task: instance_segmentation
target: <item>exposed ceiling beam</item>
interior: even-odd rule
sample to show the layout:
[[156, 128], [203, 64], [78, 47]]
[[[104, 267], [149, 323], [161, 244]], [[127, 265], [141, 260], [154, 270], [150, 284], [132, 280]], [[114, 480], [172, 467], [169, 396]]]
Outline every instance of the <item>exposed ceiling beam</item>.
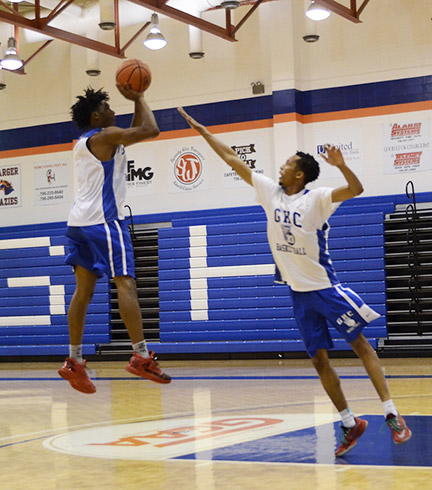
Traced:
[[196, 27], [199, 29], [222, 38], [229, 41], [236, 41], [235, 37], [231, 33], [234, 27], [228, 25], [224, 28], [212, 23], [195, 16], [166, 5], [165, 0], [129, 0], [133, 3], [169, 17], [173, 19]]
[[0, 10], [0, 20], [18, 27], [35, 31], [50, 37], [61, 40], [106, 54], [117, 57], [122, 58], [124, 57], [119, 48], [79, 35], [44, 24], [44, 19], [40, 17], [40, 22], [37, 22], [37, 18], [33, 19], [28, 19], [18, 14], [8, 12]]
[[360, 23], [362, 22], [359, 17], [370, 0], [364, 0], [362, 4], [357, 9], [357, 0], [350, 0], [350, 8], [347, 7], [334, 0], [315, 0], [316, 4], [318, 4], [326, 8], [332, 12], [337, 14], [355, 23]]
[[[42, 8], [39, 0], [35, 0], [34, 8], [35, 18], [24, 17], [19, 11], [19, 4], [15, 3], [13, 8], [6, 4], [4, 0], [0, 0], [0, 21], [11, 24], [17, 29], [21, 28], [34, 31], [52, 38], [57, 39], [105, 54], [124, 59], [126, 48], [148, 27], [149, 22], [145, 23], [129, 41], [121, 48], [120, 43], [120, 32], [118, 0], [114, 0], [116, 22], [114, 46], [68, 31], [48, 25], [52, 20], [62, 14], [74, 0], [59, 0], [55, 8], [47, 16], [42, 16]], [[262, 2], [271, 0], [248, 0], [246, 3], [252, 6], [235, 27], [231, 22], [231, 11], [227, 9], [225, 19], [225, 28], [213, 23], [166, 5], [167, 0], [128, 0], [131, 2], [150, 10], [164, 15], [173, 19], [196, 27], [201, 30], [217, 36], [232, 42], [236, 41], [235, 34]], [[24, 74], [23, 69], [14, 72]], [[35, 56], [40, 50], [31, 56], [31, 59]], [[49, 44], [45, 43], [43, 48]]]

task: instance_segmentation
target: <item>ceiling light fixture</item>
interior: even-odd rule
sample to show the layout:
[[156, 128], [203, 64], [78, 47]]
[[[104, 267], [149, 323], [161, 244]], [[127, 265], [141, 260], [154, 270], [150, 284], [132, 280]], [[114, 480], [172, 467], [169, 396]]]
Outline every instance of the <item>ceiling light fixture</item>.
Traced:
[[330, 11], [318, 4], [314, 1], [312, 1], [311, 4], [307, 10], [305, 14], [308, 18], [314, 21], [319, 21], [327, 19], [330, 15]]
[[226, 9], [229, 10], [235, 9], [239, 7], [240, 6], [240, 2], [235, 0], [225, 0], [227, 1], [222, 1], [221, 6]]
[[6, 51], [6, 56], [0, 61], [1, 67], [10, 70], [18, 70], [23, 66], [23, 62], [17, 53], [17, 43], [15, 37], [10, 37], [8, 40], [8, 47]]
[[145, 40], [144, 45], [148, 48], [154, 50], [158, 50], [163, 48], [166, 46], [167, 42], [161, 32], [159, 26], [158, 17], [156, 13], [152, 13], [150, 31]]

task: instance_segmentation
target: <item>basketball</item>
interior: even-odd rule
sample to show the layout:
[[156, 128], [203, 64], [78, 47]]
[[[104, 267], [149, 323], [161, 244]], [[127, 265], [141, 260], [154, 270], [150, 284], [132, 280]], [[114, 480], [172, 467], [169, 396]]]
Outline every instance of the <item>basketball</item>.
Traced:
[[151, 72], [148, 66], [139, 59], [128, 59], [121, 64], [117, 70], [116, 75], [116, 82], [124, 87], [128, 84], [131, 89], [137, 92], [143, 92], [148, 89], [151, 83]]

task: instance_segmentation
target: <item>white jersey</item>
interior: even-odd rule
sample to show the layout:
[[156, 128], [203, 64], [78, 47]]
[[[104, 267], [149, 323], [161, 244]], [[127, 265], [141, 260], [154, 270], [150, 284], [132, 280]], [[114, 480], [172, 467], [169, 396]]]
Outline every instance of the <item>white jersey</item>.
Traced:
[[95, 129], [84, 134], [75, 145], [73, 153], [74, 166], [78, 187], [76, 196], [69, 215], [68, 226], [90, 226], [110, 222], [117, 219], [124, 219], [123, 211], [126, 194], [126, 179], [127, 161], [124, 146], [120, 144], [117, 148], [114, 156], [111, 160], [102, 162], [93, 155], [87, 145], [89, 137], [101, 129]]
[[339, 204], [332, 203], [332, 188], [318, 188], [310, 191], [305, 189], [294, 195], [288, 196], [282, 187], [269, 178], [253, 172], [252, 178], [257, 200], [265, 210], [267, 218], [267, 233], [270, 246], [280, 279], [285, 282], [295, 291], [303, 292], [325, 289], [333, 286], [339, 283], [329, 255], [327, 242], [329, 227], [327, 221]]

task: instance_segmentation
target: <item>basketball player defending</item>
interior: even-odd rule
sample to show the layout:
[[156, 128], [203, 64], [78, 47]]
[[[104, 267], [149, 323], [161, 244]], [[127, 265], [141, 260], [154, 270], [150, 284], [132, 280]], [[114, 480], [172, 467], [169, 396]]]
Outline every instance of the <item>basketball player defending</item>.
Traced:
[[255, 188], [256, 198], [266, 212], [268, 239], [276, 265], [276, 275], [280, 282], [288, 284], [291, 288], [295, 318], [309, 355], [325, 390], [341, 416], [342, 439], [335, 456], [342, 456], [352, 449], [367, 427], [367, 421], [354, 416], [349, 408], [340, 384], [340, 379], [328, 360], [327, 350], [333, 347], [327, 322], [334, 326], [349, 343], [362, 362], [382, 402], [385, 417], [395, 443], [400, 444], [411, 438], [411, 432], [401, 415], [397, 411], [389, 393], [388, 387], [377, 355], [362, 333], [362, 329], [379, 315], [362, 301], [355, 292], [339, 283], [327, 250], [328, 219], [340, 203], [362, 193], [363, 187], [357, 177], [346, 165], [339, 149], [329, 145], [325, 146], [326, 153], [323, 157], [327, 163], [338, 168], [348, 184], [335, 189], [319, 188], [310, 191], [304, 187], [319, 176], [319, 165], [311, 155], [298, 152], [287, 160], [280, 169], [279, 185], [267, 177], [254, 172], [243, 162], [231, 148], [216, 138], [203, 126], [179, 108], [180, 113], [194, 130], [199, 132], [211, 147], [242, 179]]
[[154, 352], [149, 352], [143, 335], [142, 318], [135, 285], [134, 258], [130, 235], [124, 219], [123, 211], [126, 192], [126, 164], [125, 147], [158, 136], [159, 130], [153, 114], [144, 100], [143, 94], [117, 85], [118, 89], [125, 98], [134, 102], [135, 109], [131, 127], [126, 130], [115, 126], [115, 115], [108, 103], [109, 95], [105, 92], [88, 88], [71, 109], [72, 121], [84, 132], [74, 148], [73, 158], [78, 184], [77, 194], [69, 215], [67, 234], [69, 241], [69, 254], [65, 262], [73, 266], [76, 280], [76, 287], [68, 312], [70, 343], [70, 353], [59, 373], [72, 387], [84, 393], [93, 393], [97, 390], [86, 373], [85, 362], [82, 357], [82, 343], [87, 309], [93, 295], [97, 280], [105, 274], [114, 280], [117, 287], [120, 314], [133, 344], [133, 353], [126, 370], [136, 375], [160, 383], [169, 383], [172, 379], [162, 372], [154, 358]]

